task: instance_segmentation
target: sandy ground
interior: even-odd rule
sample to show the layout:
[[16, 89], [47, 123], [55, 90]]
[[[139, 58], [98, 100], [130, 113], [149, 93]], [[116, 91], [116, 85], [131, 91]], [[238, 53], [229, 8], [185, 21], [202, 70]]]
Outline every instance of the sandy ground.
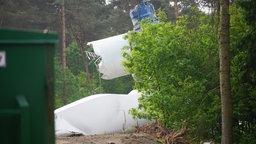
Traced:
[[60, 136], [56, 137], [56, 144], [161, 144], [158, 140], [147, 134], [141, 133], [131, 133], [129, 134], [107, 134], [97, 135], [79, 136], [68, 136], [70, 137], [64, 136]]

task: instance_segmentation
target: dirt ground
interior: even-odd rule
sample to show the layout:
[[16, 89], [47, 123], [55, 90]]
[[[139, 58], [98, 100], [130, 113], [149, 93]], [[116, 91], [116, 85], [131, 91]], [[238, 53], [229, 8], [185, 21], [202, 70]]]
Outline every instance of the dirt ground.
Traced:
[[[185, 135], [188, 131], [188, 128], [184, 128], [178, 131], [173, 130], [165, 128], [161, 124], [157, 123], [151, 123], [142, 126], [138, 126], [136, 127], [134, 132], [132, 133], [127, 133], [125, 134], [121, 133], [96, 135], [78, 136], [72, 136], [60, 137], [60, 136], [56, 138], [56, 144], [161, 144], [161, 141], [167, 143], [171, 143], [188, 144], [195, 140], [195, 138], [193, 139], [186, 139]], [[155, 139], [158, 138], [160, 139]]]
[[64, 136], [66, 137], [62, 136], [56, 137], [56, 144], [162, 144], [158, 140], [151, 136], [147, 134], [143, 133], [132, 133], [128, 134], [107, 134], [97, 135], [79, 136], [68, 136], [70, 137]]

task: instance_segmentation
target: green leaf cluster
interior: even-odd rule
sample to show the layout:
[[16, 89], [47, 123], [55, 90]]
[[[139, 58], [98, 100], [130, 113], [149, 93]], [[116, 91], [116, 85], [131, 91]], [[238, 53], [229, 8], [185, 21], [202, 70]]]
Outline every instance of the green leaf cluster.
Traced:
[[123, 63], [127, 70], [134, 76], [135, 82], [135, 88], [143, 93], [139, 100], [139, 105], [137, 109], [132, 109], [131, 112], [135, 118], [144, 118], [158, 121], [167, 127], [175, 129], [180, 129], [185, 125], [189, 128], [194, 135], [206, 138], [212, 138], [217, 135], [219, 129], [220, 111], [218, 81], [218, 69], [216, 68], [218, 61], [217, 57], [218, 53], [217, 45], [216, 28], [208, 23], [210, 19], [203, 14], [197, 11], [197, 15], [192, 18], [186, 15], [182, 17], [174, 24], [170, 22], [161, 22], [158, 24], [151, 24], [144, 21], [141, 22], [142, 31], [138, 33], [130, 32], [128, 36], [130, 46], [125, 48], [131, 50], [131, 52], [122, 54], [126, 59]]
[[88, 96], [90, 93], [88, 87], [87, 79], [86, 76], [85, 72], [80, 71], [77, 75], [74, 75], [71, 70], [67, 67], [65, 71], [66, 71], [66, 78], [63, 77], [63, 70], [60, 63], [56, 60], [55, 61], [55, 108], [58, 108], [64, 105], [63, 98], [63, 87], [64, 83], [66, 83], [67, 101], [69, 103], [70, 103], [78, 99]]
[[230, 9], [231, 17], [231, 25], [230, 29], [231, 35], [231, 51], [232, 55], [231, 60], [231, 79], [233, 99], [233, 110], [234, 140], [236, 143], [249, 144], [256, 143], [256, 67], [255, 63], [256, 55], [256, 41], [255, 43], [256, 35], [256, 22], [255, 13], [255, 9], [256, 3], [253, 1], [238, 1], [238, 3], [234, 3]]
[[71, 43], [67, 48], [67, 66], [65, 70], [66, 74], [66, 77], [64, 77], [64, 73], [62, 66], [60, 62], [56, 57], [55, 62], [55, 107], [58, 108], [64, 105], [63, 96], [63, 86], [65, 82], [66, 84], [67, 99], [67, 103], [70, 103], [80, 99], [88, 96], [92, 94], [92, 92], [90, 88], [93, 88], [93, 93], [99, 93], [103, 91], [103, 89], [99, 84], [99, 75], [96, 70], [94, 72], [94, 65], [90, 65], [91, 70], [92, 68], [93, 74], [93, 82], [90, 86], [87, 80], [87, 75], [84, 70], [81, 53], [76, 43]]

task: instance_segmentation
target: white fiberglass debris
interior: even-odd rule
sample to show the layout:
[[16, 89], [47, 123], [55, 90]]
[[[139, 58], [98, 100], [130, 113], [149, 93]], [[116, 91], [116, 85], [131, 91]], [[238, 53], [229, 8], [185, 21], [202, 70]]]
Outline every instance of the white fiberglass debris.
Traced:
[[132, 93], [126, 94], [100, 94], [94, 95], [84, 98], [55, 110], [55, 131], [56, 135], [63, 135], [82, 134], [86, 135], [97, 134], [111, 133], [118, 132], [122, 132], [132, 130], [134, 126], [144, 124], [147, 122], [144, 120], [134, 120], [130, 114], [128, 113], [129, 109], [137, 107], [138, 103], [138, 98], [140, 94], [135, 91], [130, 92]]
[[88, 44], [86, 45], [90, 45], [93, 47], [95, 54], [101, 57], [101, 61], [98, 64], [98, 68], [99, 72], [103, 74], [102, 77], [104, 79], [112, 79], [123, 76], [128, 74], [129, 73], [125, 72], [122, 62], [124, 59], [122, 56], [122, 48], [129, 45], [128, 41], [123, 38], [126, 34], [122, 34], [120, 35], [114, 36], [99, 40], [86, 43]]

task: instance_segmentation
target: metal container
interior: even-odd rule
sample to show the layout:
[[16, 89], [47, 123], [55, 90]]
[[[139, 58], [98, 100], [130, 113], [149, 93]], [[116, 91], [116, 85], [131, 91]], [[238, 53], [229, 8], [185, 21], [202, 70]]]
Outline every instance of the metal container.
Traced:
[[55, 46], [58, 40], [57, 35], [53, 34], [46, 34], [37, 32], [14, 30], [0, 29], [0, 143], [7, 144], [55, 144], [54, 125], [54, 93], [53, 88], [54, 78], [53, 73]]

